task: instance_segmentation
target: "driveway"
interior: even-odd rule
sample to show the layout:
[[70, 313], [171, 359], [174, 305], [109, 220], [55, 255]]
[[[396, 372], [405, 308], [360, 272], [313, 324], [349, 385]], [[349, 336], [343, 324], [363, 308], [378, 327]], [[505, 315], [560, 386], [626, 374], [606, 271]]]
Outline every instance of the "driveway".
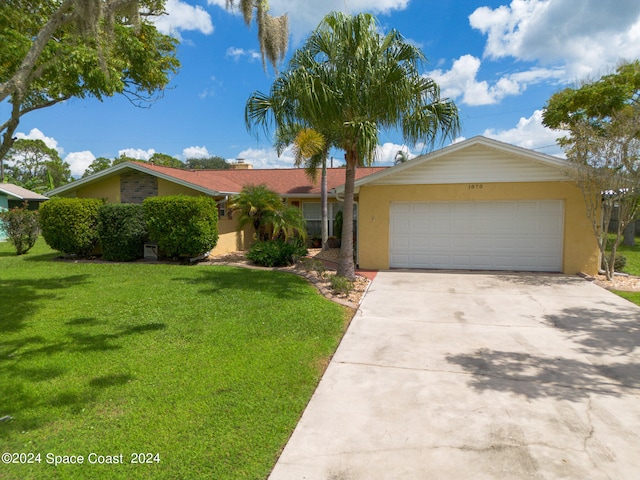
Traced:
[[272, 473], [269, 480], [556, 479], [640, 479], [640, 308], [576, 276], [521, 274], [445, 273], [392, 271], [378, 273], [310, 403]]

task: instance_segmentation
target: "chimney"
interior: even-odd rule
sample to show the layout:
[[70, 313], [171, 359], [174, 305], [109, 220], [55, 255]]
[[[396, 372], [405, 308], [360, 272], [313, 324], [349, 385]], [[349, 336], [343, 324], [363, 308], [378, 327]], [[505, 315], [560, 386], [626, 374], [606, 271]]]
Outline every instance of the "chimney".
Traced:
[[251, 169], [253, 168], [252, 164], [245, 162], [245, 160], [241, 158], [238, 158], [235, 163], [230, 164], [230, 169], [237, 170], [246, 170]]

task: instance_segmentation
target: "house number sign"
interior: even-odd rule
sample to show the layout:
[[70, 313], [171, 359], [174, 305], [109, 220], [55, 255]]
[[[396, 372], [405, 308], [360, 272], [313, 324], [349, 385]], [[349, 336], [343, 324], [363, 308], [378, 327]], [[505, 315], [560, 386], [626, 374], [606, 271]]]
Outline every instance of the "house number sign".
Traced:
[[481, 189], [483, 188], [483, 184], [469, 184], [468, 187], [469, 190]]

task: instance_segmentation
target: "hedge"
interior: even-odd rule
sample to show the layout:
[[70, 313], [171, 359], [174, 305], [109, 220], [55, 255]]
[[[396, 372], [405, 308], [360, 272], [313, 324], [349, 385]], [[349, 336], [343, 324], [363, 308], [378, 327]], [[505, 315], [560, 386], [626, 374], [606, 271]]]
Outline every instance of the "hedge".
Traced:
[[40, 208], [40, 223], [43, 237], [50, 247], [67, 254], [74, 254], [85, 257], [90, 256], [98, 244], [97, 224], [98, 220], [98, 211], [104, 200], [89, 198], [85, 199], [71, 198], [55, 198], [43, 203]]
[[104, 259], [111, 261], [132, 261], [143, 257], [143, 247], [147, 232], [143, 206], [139, 204], [103, 204], [98, 211], [98, 235]]
[[180, 195], [164, 197], [150, 197], [144, 200], [143, 204], [149, 239], [157, 243], [160, 253], [167, 257], [196, 257], [213, 249], [217, 243], [218, 237], [217, 221], [218, 223], [217, 206], [215, 200], [209, 197], [195, 197]]

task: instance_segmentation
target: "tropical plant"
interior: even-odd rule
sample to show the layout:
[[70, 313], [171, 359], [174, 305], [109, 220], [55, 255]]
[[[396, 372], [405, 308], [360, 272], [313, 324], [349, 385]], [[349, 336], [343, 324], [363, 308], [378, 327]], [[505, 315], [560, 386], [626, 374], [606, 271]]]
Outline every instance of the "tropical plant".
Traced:
[[394, 165], [398, 165], [407, 162], [409, 159], [407, 152], [403, 150], [398, 150], [394, 158]]
[[268, 212], [265, 216], [265, 223], [271, 227], [271, 237], [274, 239], [280, 238], [286, 242], [293, 238], [299, 238], [303, 240], [306, 238], [306, 222], [302, 212], [299, 208], [291, 206], [287, 206], [283, 204], [280, 208], [272, 212]]
[[338, 270], [338, 275], [351, 279], [355, 277], [353, 254], [353, 211], [355, 174], [357, 167], [370, 164], [374, 161], [381, 129], [400, 129], [406, 141], [413, 144], [421, 141], [432, 146], [438, 137], [454, 137], [459, 131], [458, 109], [452, 101], [441, 98], [438, 85], [431, 79], [420, 73], [419, 66], [425, 58], [419, 48], [407, 42], [395, 29], [384, 35], [379, 30], [376, 19], [370, 14], [350, 15], [334, 12], [326, 16], [300, 49], [295, 52], [287, 70], [280, 73], [273, 83], [269, 94], [254, 92], [247, 102], [245, 117], [249, 130], [259, 125], [268, 130], [272, 127], [286, 131], [297, 125], [310, 126], [326, 136], [329, 143], [344, 150], [346, 162], [343, 213], [348, 221], [344, 223]]
[[282, 152], [285, 146], [291, 144], [293, 145], [294, 163], [296, 167], [304, 167], [308, 176], [312, 182], [316, 182], [318, 169], [321, 169], [321, 245], [323, 250], [328, 250], [328, 217], [327, 166], [328, 149], [332, 146], [328, 138], [319, 131], [324, 126], [316, 125], [314, 129], [296, 125], [290, 131], [278, 130], [276, 144], [278, 155]]
[[269, 238], [269, 234], [267, 230], [269, 226], [268, 217], [283, 207], [282, 201], [277, 193], [271, 190], [264, 184], [259, 185], [246, 185], [242, 188], [240, 193], [234, 196], [230, 201], [228, 206], [230, 210], [239, 212], [237, 227], [238, 231], [242, 231], [247, 225], [253, 226], [257, 240], [265, 240]]

